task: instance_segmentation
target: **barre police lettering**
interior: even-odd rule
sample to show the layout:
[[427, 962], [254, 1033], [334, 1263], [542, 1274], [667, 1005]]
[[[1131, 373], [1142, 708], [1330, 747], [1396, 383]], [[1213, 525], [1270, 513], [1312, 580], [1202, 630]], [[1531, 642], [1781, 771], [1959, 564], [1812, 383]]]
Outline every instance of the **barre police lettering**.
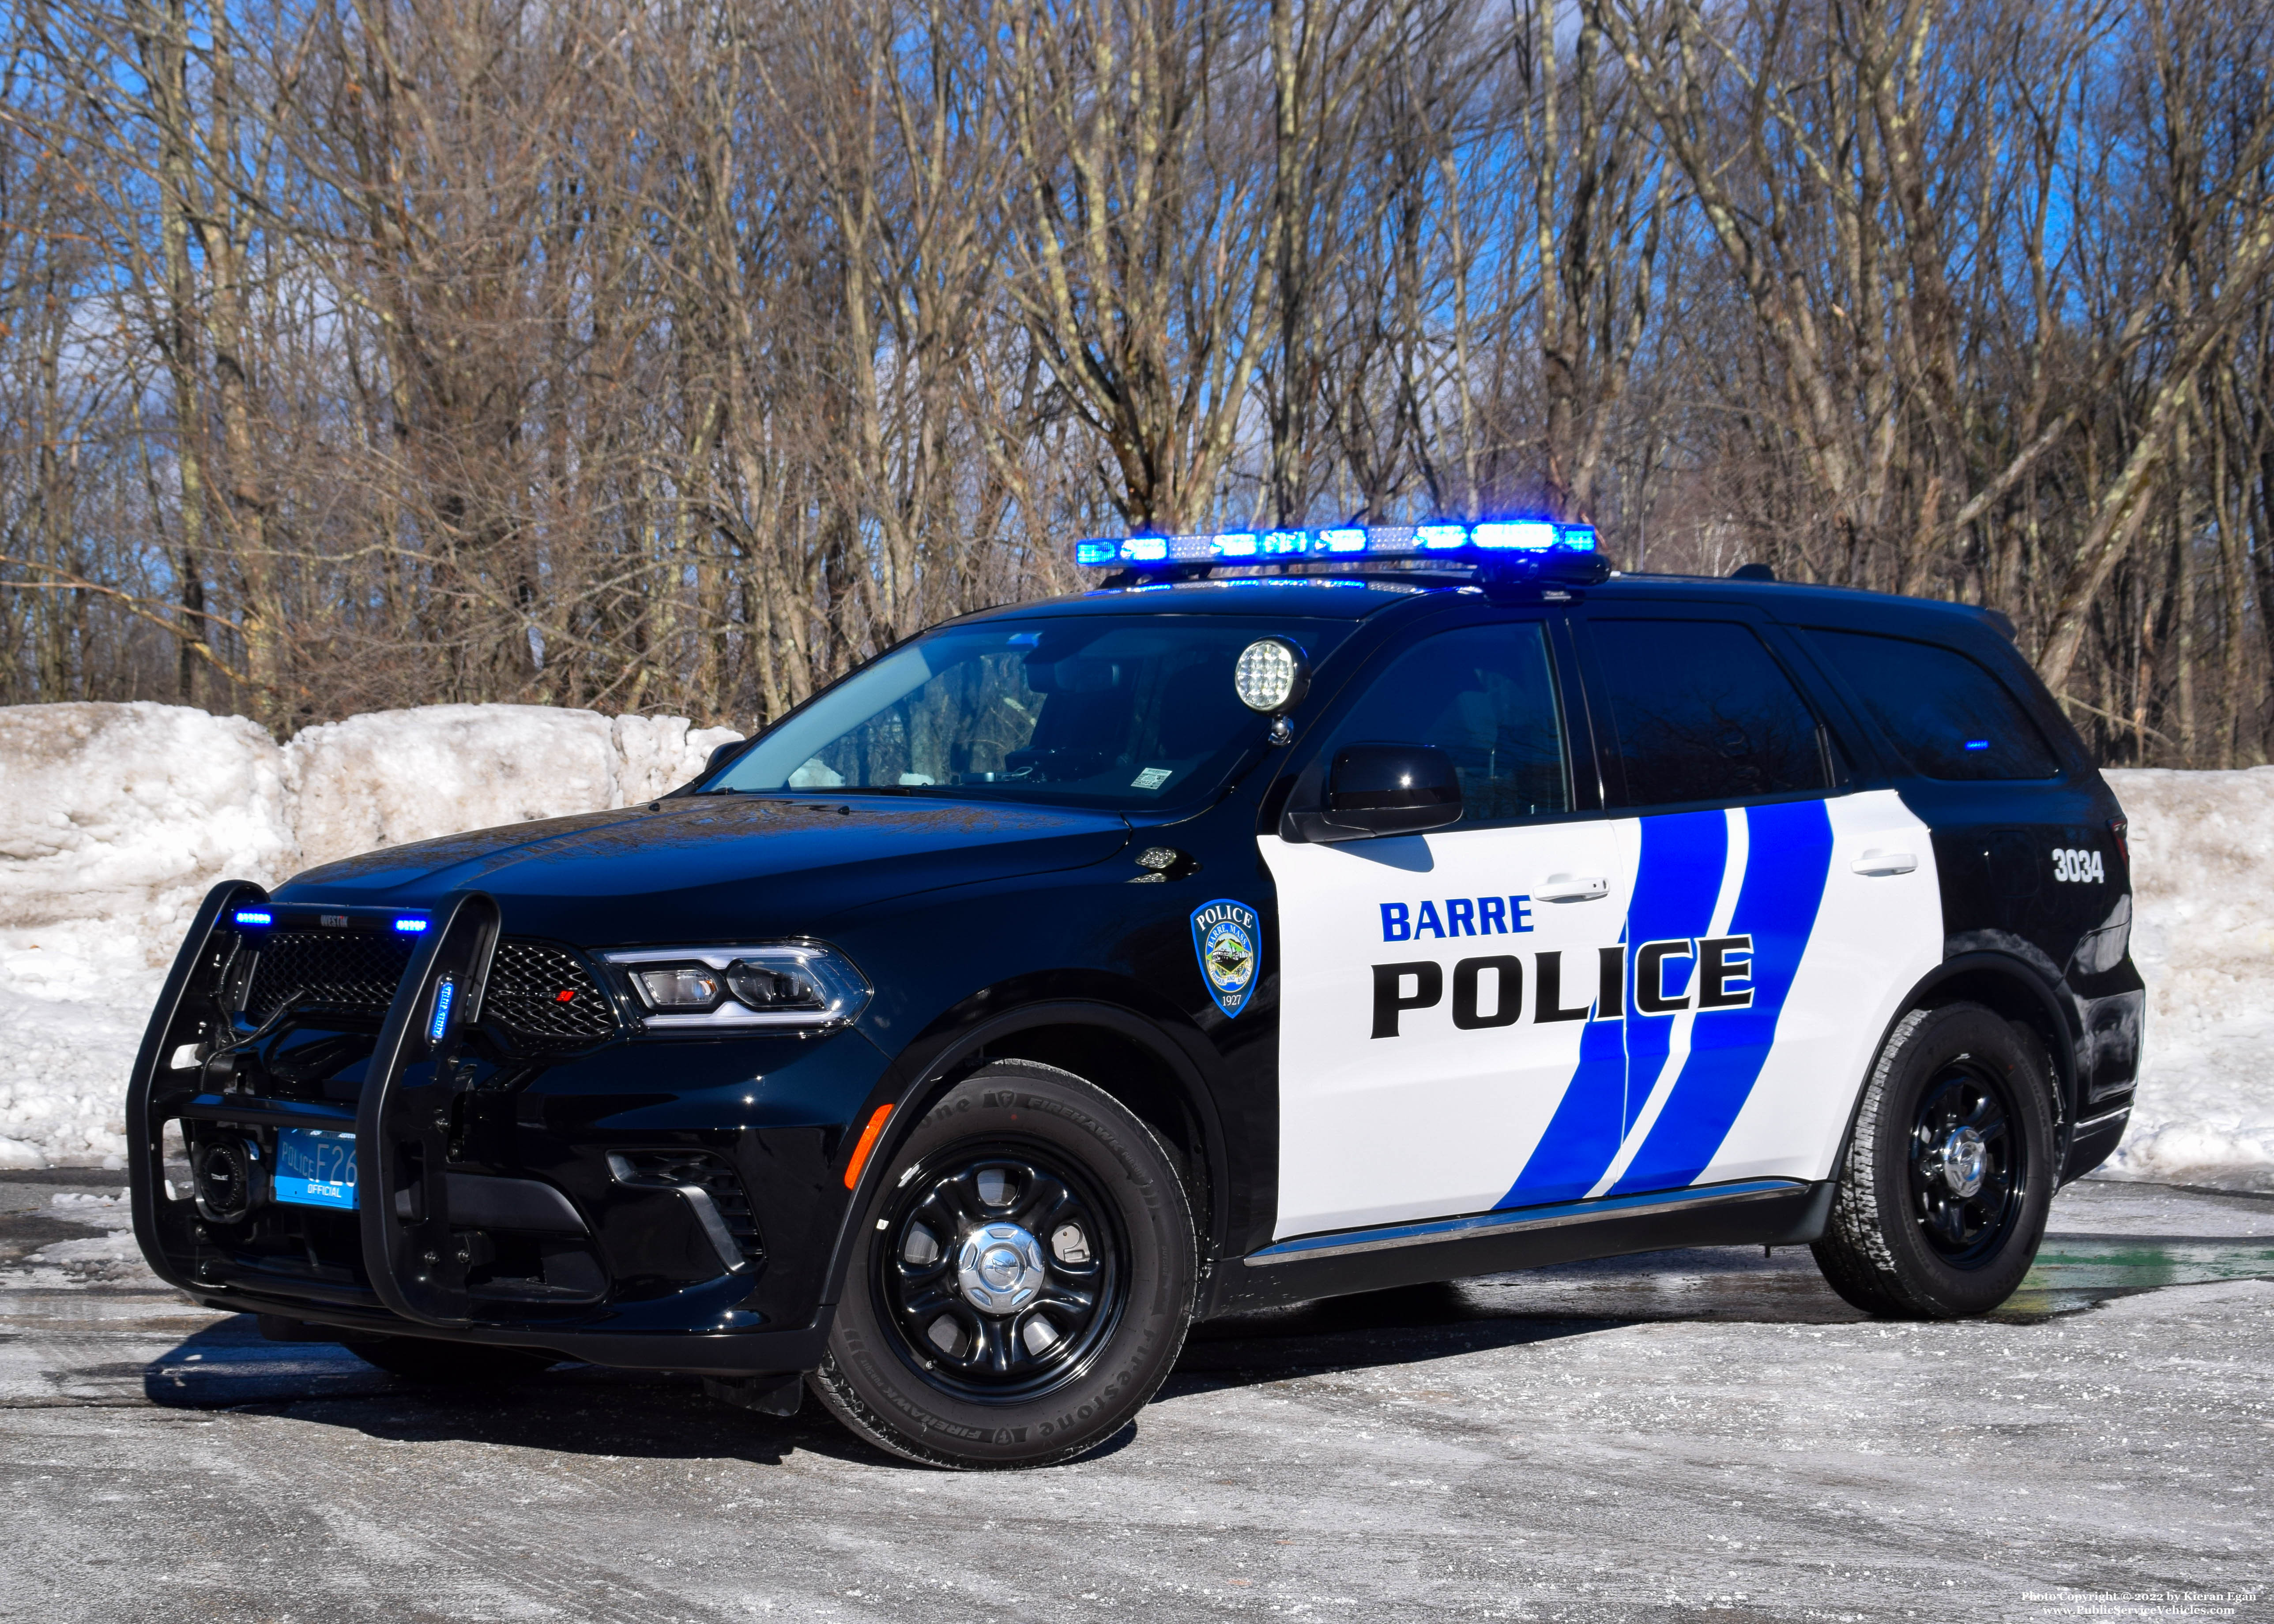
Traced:
[[1382, 941], [1401, 942], [1432, 935], [1438, 938], [1529, 933], [1533, 930], [1529, 894], [1446, 898], [1441, 910], [1436, 900], [1423, 899], [1412, 908], [1405, 902], [1386, 902], [1379, 905]]
[[[1630, 954], [1624, 945], [1596, 949], [1596, 994], [1593, 1004], [1564, 1004], [1565, 966], [1561, 950], [1533, 954], [1537, 985], [1532, 1004], [1534, 1023], [1623, 1018], [1631, 983], [1633, 1011], [1639, 1016], [1669, 1015], [1692, 1008], [1702, 1013], [1750, 1008], [1753, 1002], [1753, 939], [1749, 934], [1714, 937], [1654, 940], [1635, 944]], [[1524, 962], [1513, 954], [1463, 958], [1452, 966], [1451, 1025], [1462, 1031], [1512, 1026], [1521, 1019], [1525, 1002]], [[1434, 1008], [1445, 1000], [1444, 968], [1433, 960], [1373, 965], [1373, 1039], [1401, 1036], [1400, 1017], [1407, 1012]]]

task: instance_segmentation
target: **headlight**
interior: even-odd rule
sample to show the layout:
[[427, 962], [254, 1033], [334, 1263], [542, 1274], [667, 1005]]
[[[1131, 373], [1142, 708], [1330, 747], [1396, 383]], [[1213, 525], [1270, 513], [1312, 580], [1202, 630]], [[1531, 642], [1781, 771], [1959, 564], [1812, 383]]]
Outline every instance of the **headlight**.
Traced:
[[651, 1010], [709, 1010], [719, 1002], [723, 983], [720, 976], [704, 966], [669, 967], [633, 972], [633, 978], [644, 1001]]
[[645, 1024], [650, 1030], [701, 1032], [742, 1029], [820, 1030], [856, 1019], [870, 995], [870, 988], [857, 968], [844, 955], [819, 944], [799, 942], [749, 945], [633, 950], [600, 955], [604, 962], [618, 970], [646, 1012]]

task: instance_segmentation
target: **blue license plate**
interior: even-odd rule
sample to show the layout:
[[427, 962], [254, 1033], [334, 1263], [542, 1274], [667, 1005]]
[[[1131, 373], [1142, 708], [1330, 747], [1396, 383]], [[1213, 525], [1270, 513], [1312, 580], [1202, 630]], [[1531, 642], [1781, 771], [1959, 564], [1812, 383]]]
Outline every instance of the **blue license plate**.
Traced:
[[279, 1203], [352, 1210], [357, 1205], [356, 1136], [350, 1132], [286, 1129], [278, 1132], [276, 1168], [273, 1181], [273, 1199]]

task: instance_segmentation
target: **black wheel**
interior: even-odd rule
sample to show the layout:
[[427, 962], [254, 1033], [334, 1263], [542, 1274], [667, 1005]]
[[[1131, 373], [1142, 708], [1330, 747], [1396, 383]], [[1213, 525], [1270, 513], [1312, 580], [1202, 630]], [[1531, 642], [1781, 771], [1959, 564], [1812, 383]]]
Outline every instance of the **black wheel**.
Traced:
[[963, 1081], [930, 1109], [880, 1177], [862, 1220], [825, 1359], [809, 1384], [830, 1410], [860, 1435], [909, 1460], [953, 1468], [1041, 1466], [1078, 1456], [1120, 1429], [1156, 1392], [1173, 1365], [1189, 1323], [1196, 1271], [1194, 1230], [1183, 1187], [1169, 1155], [1147, 1126], [1103, 1093], [1073, 1075], [1029, 1062], [997, 1062]]
[[1812, 1248], [1821, 1272], [1843, 1299], [1872, 1313], [1895, 1317], [1946, 1319], [1986, 1312], [2007, 1299], [2037, 1255], [2053, 1187], [2054, 1132], [2050, 1070], [2037, 1040], [1983, 1005], [1960, 1004], [1905, 1015], [1882, 1050], [1862, 1101], [1826, 1234]]
[[410, 1336], [388, 1336], [366, 1339], [343, 1340], [342, 1345], [360, 1359], [394, 1374], [434, 1385], [479, 1385], [506, 1382], [531, 1377], [560, 1363], [560, 1356], [538, 1350]]

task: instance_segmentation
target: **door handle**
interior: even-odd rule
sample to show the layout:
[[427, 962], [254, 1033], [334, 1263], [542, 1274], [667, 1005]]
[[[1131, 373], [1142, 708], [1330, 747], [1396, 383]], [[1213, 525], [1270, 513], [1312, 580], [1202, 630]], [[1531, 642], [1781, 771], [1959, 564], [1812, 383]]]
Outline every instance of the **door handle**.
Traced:
[[1905, 852], [1886, 852], [1874, 848], [1866, 851], [1850, 864], [1851, 871], [1858, 875], [1881, 877], [1914, 872], [1917, 867], [1916, 858], [1911, 853]]
[[1608, 880], [1600, 877], [1574, 876], [1567, 873], [1552, 875], [1536, 889], [1532, 895], [1539, 900], [1555, 902], [1596, 899], [1608, 896], [1609, 887]]

